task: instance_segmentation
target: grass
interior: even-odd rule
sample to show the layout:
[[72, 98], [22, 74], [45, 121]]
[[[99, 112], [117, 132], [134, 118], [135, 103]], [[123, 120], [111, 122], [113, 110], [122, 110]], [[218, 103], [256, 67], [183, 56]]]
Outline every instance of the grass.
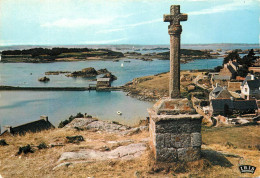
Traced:
[[[152, 76], [147, 76], [136, 79], [138, 82], [130, 86], [130, 88], [134, 89], [136, 91], [141, 95], [150, 95], [149, 93], [151, 92], [153, 96], [151, 97], [155, 96], [157, 98], [166, 97], [164, 96], [169, 96], [168, 87], [169, 89], [169, 73], [161, 73], [163, 74], [159, 74]], [[187, 75], [187, 74], [195, 77], [199, 75], [202, 75], [203, 72], [197, 72], [181, 71], [181, 75]], [[180, 89], [182, 93], [184, 93], [188, 91], [186, 89], [188, 85], [192, 83], [193, 82], [187, 81], [189, 82], [181, 82], [181, 86]]]
[[252, 149], [257, 149], [256, 146], [260, 144], [260, 138], [259, 131], [260, 127], [256, 125], [257, 126], [243, 126], [223, 127], [214, 127], [209, 129], [208, 127], [203, 127], [202, 130], [203, 142], [206, 144], [211, 144], [228, 145], [232, 146], [234, 148], [245, 149], [254, 150]]
[[[117, 134], [112, 134], [100, 132], [82, 131], [58, 129], [36, 133], [31, 133], [24, 136], [6, 137], [0, 139], [5, 139], [9, 146], [0, 146], [0, 173], [4, 178], [9, 177], [100, 177], [136, 177], [137, 174], [141, 177], [233, 177], [254, 177], [260, 174], [260, 170], [257, 168], [255, 174], [241, 174], [238, 169], [238, 163], [253, 165], [259, 169], [260, 165], [259, 161], [260, 153], [255, 147], [248, 148], [248, 145], [253, 145], [259, 143], [259, 130], [260, 126], [246, 126], [244, 127], [216, 128], [207, 128], [203, 127], [202, 131], [203, 143], [203, 159], [195, 162], [174, 164], [156, 164], [149, 149], [140, 157], [134, 160], [119, 160], [95, 161], [91, 163], [86, 163], [73, 164], [67, 167], [66, 166], [53, 170], [61, 154], [68, 151], [77, 151], [81, 149], [94, 149], [98, 150], [104, 146], [108, 146], [112, 150], [122, 144], [108, 144], [107, 141], [132, 140], [133, 144], [139, 142], [143, 139], [149, 137], [149, 133], [146, 131], [130, 136], [121, 136]], [[43, 142], [48, 145], [52, 143], [56, 144], [60, 143], [65, 145], [56, 147], [39, 150], [34, 146], [35, 152], [20, 156], [16, 156], [19, 147], [24, 146], [28, 144], [36, 146]], [[73, 136], [76, 135], [82, 135], [86, 141], [76, 144], [66, 143], [66, 136]], [[237, 148], [226, 145], [226, 141], [231, 143]]]

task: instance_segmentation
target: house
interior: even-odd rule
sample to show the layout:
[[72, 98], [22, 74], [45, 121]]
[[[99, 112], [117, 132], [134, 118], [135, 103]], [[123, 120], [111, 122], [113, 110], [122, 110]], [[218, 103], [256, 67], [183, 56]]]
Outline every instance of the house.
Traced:
[[231, 77], [227, 75], [228, 76], [222, 75], [216, 75], [216, 74], [212, 76], [211, 81], [212, 84], [215, 85], [218, 83], [222, 86], [227, 86], [229, 81], [231, 80]]
[[228, 91], [226, 87], [222, 87], [217, 84], [215, 88], [210, 92], [209, 96], [209, 100], [223, 98], [228, 98], [232, 97], [232, 96], [229, 91]]
[[228, 76], [232, 79], [235, 79], [237, 75], [237, 73], [239, 66], [237, 62], [235, 61], [237, 60], [232, 60], [234, 61], [229, 61], [228, 63], [224, 64], [223, 68], [220, 70], [219, 75], [220, 76]]
[[241, 87], [241, 94], [242, 98], [247, 99], [247, 100], [250, 99], [254, 98], [259, 99], [260, 99], [260, 79], [256, 79], [255, 80], [254, 75], [248, 75], [244, 81], [242, 82]]
[[228, 90], [231, 91], [236, 92], [241, 90], [240, 87], [242, 83], [243, 82], [239, 82], [238, 81], [234, 82], [228, 82]]
[[97, 87], [110, 87], [111, 85], [111, 79], [109, 78], [98, 78], [97, 81]]
[[31, 122], [21, 125], [15, 127], [9, 126], [5, 126], [6, 129], [0, 136], [11, 135], [18, 135], [16, 134], [22, 135], [26, 134], [28, 132], [38, 132], [43, 130], [47, 130], [50, 129], [55, 128], [49, 121], [47, 116], [41, 116], [39, 120]]
[[235, 100], [232, 98], [228, 99], [212, 99], [210, 104], [211, 108], [212, 115], [226, 115], [236, 113], [245, 114], [251, 113], [255, 114], [256, 113], [258, 108], [257, 105], [256, 100]]

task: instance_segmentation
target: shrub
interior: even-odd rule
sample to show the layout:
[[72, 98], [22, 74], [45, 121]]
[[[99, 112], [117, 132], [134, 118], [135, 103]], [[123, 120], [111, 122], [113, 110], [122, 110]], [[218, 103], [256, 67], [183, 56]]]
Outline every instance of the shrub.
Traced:
[[72, 137], [68, 136], [66, 138], [69, 144], [70, 143], [78, 143], [82, 141], [84, 141], [84, 140], [83, 136], [79, 135], [75, 136], [70, 136]]
[[21, 147], [19, 147], [19, 151], [16, 153], [19, 155], [23, 153], [25, 154], [29, 153], [33, 153], [34, 152], [31, 146], [28, 144], [28, 145]]
[[71, 122], [76, 118], [81, 118], [85, 116], [83, 114], [79, 112], [79, 114], [78, 112], [76, 116], [71, 115], [68, 119], [65, 120], [60, 122], [58, 126], [58, 128], [63, 128], [63, 127]]
[[0, 142], [0, 146], [4, 146], [8, 145], [5, 140], [6, 139], [1, 139]]
[[46, 149], [47, 147], [47, 146], [45, 142], [40, 143], [37, 147], [39, 149]]

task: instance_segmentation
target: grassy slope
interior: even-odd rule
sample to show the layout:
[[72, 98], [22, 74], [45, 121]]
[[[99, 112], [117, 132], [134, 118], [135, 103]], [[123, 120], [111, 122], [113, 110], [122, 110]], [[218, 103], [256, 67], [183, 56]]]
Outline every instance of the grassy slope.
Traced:
[[[160, 75], [141, 77], [137, 79], [136, 80], [140, 81], [128, 87], [131, 89], [133, 89], [139, 92], [140, 95], [147, 95], [151, 94], [148, 92], [153, 92], [153, 94], [159, 98], [164, 96], [168, 96], [169, 80], [169, 73], [158, 74]], [[200, 75], [203, 73], [201, 72], [192, 72], [192, 73], [185, 71], [181, 71], [181, 75], [189, 74], [190, 75], [195, 76]], [[192, 83], [190, 82], [181, 82], [181, 88], [180, 86], [181, 92], [185, 92], [185, 90], [184, 88], [188, 85]]]
[[[163, 171], [156, 173], [148, 173], [154, 165], [148, 149], [142, 157], [131, 161], [121, 160], [113, 160], [100, 162], [75, 164], [68, 167], [62, 167], [56, 170], [51, 170], [57, 165], [57, 161], [62, 153], [66, 151], [75, 151], [86, 148], [95, 149], [99, 149], [106, 145], [112, 149], [122, 144], [110, 145], [104, 141], [127, 140], [132, 139], [135, 143], [145, 138], [149, 137], [149, 132], [144, 132], [131, 136], [122, 136], [113, 134], [85, 131], [76, 131], [60, 129], [33, 134], [28, 134], [24, 136], [8, 137], [5, 138], [10, 146], [0, 146], [0, 174], [4, 177], [89, 177], [133, 177], [137, 170], [143, 177], [171, 177], [174, 175], [181, 176], [189, 176], [222, 177], [255, 176], [260, 175], [260, 169], [256, 169], [255, 174], [240, 174], [238, 167], [238, 162], [241, 159], [235, 156], [238, 155], [244, 158], [241, 163], [253, 165], [259, 168], [260, 166], [259, 159], [260, 153], [253, 145], [260, 143], [260, 137], [258, 133], [260, 126], [248, 126], [244, 127], [220, 128], [210, 128], [202, 130], [203, 142], [203, 155], [208, 159], [205, 161], [199, 161], [186, 165], [181, 165], [178, 173]], [[42, 142], [49, 143], [62, 143], [66, 146], [50, 148], [42, 150], [36, 150], [35, 153], [30, 153], [26, 155], [19, 156], [15, 156], [19, 146], [30, 144], [37, 145]], [[65, 142], [65, 136], [81, 135], [86, 139], [79, 144], [69, 144]], [[225, 146], [227, 142], [231, 143], [236, 147]], [[216, 152], [220, 150], [223, 154]], [[247, 147], [251, 144], [251, 148]], [[196, 169], [191, 167], [196, 167]]]

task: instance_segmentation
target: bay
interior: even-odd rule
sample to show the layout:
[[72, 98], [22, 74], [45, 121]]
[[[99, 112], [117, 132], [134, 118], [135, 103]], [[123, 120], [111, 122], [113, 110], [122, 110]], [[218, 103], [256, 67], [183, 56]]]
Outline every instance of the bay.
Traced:
[[[147, 109], [153, 105], [153, 103], [138, 100], [127, 96], [124, 92], [118, 91], [111, 92], [81, 91], [6, 91], [0, 91], [0, 125], [10, 125], [14, 126], [33, 121], [38, 119], [42, 115], [47, 115], [52, 123], [57, 126], [59, 122], [79, 112], [83, 113], [87, 113], [102, 120], [109, 120], [117, 121], [124, 124], [133, 125], [137, 123], [140, 119], [144, 119], [148, 116]], [[93, 67], [97, 70], [102, 68], [106, 68], [119, 78], [111, 84], [114, 86], [121, 86], [137, 77], [146, 76], [169, 71], [169, 60], [140, 61], [140, 60], [130, 59], [130, 63], [123, 62], [128, 59], [123, 59], [118, 62], [108, 61], [91, 61], [69, 62], [43, 63], [34, 64], [30, 63], [0, 63], [0, 85], [25, 86], [71, 86], [78, 87], [87, 86], [91, 83], [96, 83], [90, 79], [74, 78], [69, 78], [64, 75], [50, 75], [50, 82], [46, 83], [38, 82], [38, 78], [43, 76], [46, 71], [71, 71], [80, 70], [87, 67]], [[222, 64], [223, 58], [216, 59], [200, 59], [181, 65], [181, 70], [206, 69], [211, 69]], [[121, 111], [123, 115], [117, 115], [116, 111]], [[120, 67], [122, 62], [125, 67]]]

